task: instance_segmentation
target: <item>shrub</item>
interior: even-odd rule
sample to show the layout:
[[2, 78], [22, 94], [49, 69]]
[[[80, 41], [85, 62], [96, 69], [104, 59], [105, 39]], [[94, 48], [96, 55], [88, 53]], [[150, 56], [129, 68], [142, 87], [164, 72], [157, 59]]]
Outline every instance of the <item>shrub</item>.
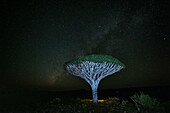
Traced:
[[138, 110], [138, 111], [142, 109], [154, 110], [158, 110], [159, 108], [160, 103], [157, 99], [153, 98], [148, 95], [141, 93], [140, 95], [136, 94], [135, 94], [131, 97], [130, 98], [132, 99], [136, 106]]

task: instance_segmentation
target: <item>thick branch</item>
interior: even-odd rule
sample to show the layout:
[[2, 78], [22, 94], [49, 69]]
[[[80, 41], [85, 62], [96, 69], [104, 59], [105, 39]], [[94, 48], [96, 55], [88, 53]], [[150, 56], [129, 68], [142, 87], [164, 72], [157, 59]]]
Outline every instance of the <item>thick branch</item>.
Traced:
[[79, 64], [68, 64], [66, 67], [66, 68], [68, 71], [70, 73], [76, 76], [78, 76], [84, 79], [91, 85], [94, 83], [92, 82], [100, 82], [100, 80], [107, 76], [112, 74], [120, 70], [121, 68], [122, 70], [122, 67], [118, 65], [111, 63], [96, 63], [87, 61]]

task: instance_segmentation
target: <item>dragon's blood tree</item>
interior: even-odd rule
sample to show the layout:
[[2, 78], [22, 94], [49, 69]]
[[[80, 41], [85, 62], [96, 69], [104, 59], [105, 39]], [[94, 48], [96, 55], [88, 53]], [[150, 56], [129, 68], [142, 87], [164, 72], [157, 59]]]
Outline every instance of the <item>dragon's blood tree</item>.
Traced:
[[105, 55], [88, 55], [90, 56], [85, 56], [79, 57], [75, 59], [69, 61], [65, 63], [65, 67], [66, 69], [69, 73], [74, 75], [80, 77], [88, 82], [92, 89], [93, 101], [95, 103], [99, 102], [98, 101], [98, 99], [97, 92], [98, 86], [101, 80], [109, 75], [113, 74], [113, 73], [117, 72], [122, 69], [126, 66], [117, 59], [112, 57], [113, 56]]

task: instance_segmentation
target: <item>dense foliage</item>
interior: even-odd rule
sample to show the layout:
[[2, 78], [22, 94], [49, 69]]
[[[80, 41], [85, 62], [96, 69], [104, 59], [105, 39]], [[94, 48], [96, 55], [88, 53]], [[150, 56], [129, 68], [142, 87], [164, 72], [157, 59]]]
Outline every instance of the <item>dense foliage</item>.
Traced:
[[113, 63], [119, 65], [123, 67], [125, 67], [125, 65], [117, 59], [109, 55], [101, 55], [91, 54], [93, 55], [83, 56], [79, 57], [71, 60], [65, 63], [66, 64], [70, 64], [71, 63], [76, 64], [81, 63], [87, 61], [89, 61], [97, 63]]

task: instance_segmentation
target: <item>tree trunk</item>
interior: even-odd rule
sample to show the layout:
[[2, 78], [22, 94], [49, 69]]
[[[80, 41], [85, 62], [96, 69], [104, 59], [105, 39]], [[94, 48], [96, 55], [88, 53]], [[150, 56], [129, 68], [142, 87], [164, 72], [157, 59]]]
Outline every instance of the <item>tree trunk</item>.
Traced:
[[93, 98], [93, 103], [98, 103], [98, 95], [97, 94], [98, 84], [93, 83], [95, 84], [91, 85]]

